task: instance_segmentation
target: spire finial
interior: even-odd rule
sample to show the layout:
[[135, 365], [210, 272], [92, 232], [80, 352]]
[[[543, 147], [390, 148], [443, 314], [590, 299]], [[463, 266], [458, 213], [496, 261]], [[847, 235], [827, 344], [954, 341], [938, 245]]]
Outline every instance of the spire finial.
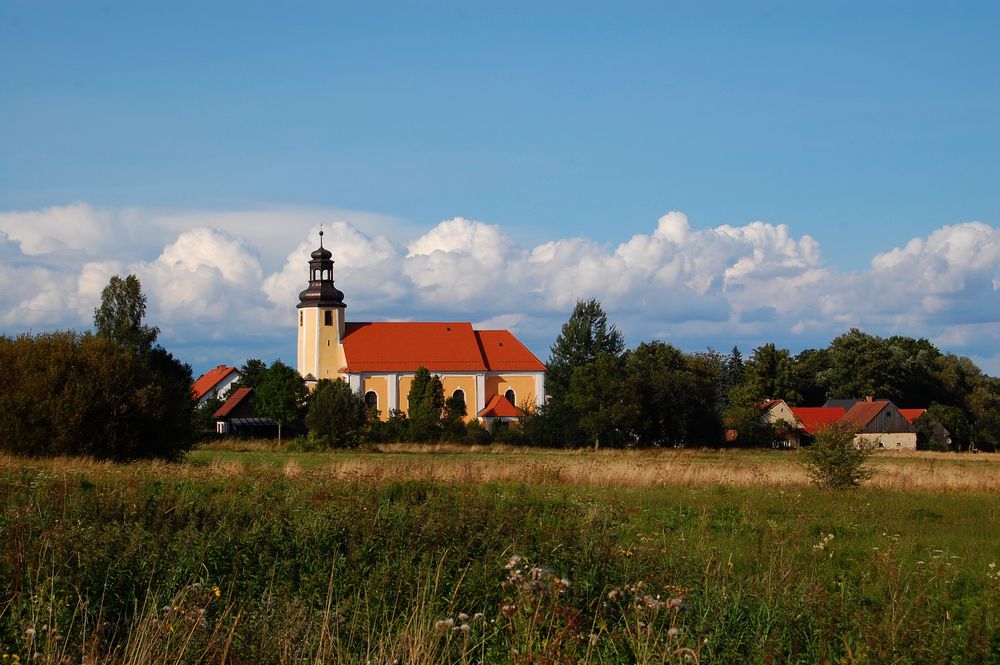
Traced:
[[321, 222], [320, 227], [319, 235], [320, 237], [320, 246], [322, 249], [323, 245], [323, 237], [324, 233], [323, 229], [323, 225]]

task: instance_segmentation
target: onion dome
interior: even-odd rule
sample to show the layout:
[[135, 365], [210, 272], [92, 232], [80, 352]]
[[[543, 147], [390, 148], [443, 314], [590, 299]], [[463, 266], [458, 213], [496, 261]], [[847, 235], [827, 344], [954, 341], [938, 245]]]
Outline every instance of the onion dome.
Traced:
[[346, 308], [343, 292], [335, 288], [333, 278], [333, 266], [332, 253], [327, 249], [323, 247], [323, 231], [320, 230], [320, 247], [311, 253], [311, 259], [309, 263], [310, 278], [308, 287], [299, 294], [300, 301], [297, 307], [331, 307]]

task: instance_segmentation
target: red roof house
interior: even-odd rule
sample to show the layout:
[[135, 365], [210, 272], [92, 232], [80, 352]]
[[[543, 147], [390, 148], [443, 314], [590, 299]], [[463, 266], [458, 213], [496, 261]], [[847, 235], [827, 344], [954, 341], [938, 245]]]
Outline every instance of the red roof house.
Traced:
[[224, 397], [231, 388], [233, 383], [239, 378], [239, 372], [235, 366], [219, 365], [204, 374], [195, 381], [192, 387], [192, 398], [198, 405], [213, 397]]

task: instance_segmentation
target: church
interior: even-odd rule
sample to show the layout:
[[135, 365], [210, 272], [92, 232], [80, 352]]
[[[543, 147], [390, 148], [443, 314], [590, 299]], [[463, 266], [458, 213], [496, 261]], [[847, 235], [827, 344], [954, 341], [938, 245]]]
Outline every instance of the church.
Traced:
[[347, 322], [344, 294], [334, 286], [332, 253], [323, 246], [323, 234], [320, 230], [320, 247], [311, 253], [308, 287], [299, 294], [297, 325], [298, 329], [297, 368], [311, 390], [319, 380], [343, 378], [355, 392], [363, 394], [366, 405], [378, 409], [381, 419], [387, 419], [391, 411], [408, 412], [407, 396], [414, 374], [422, 366], [441, 378], [446, 398], [454, 397], [465, 401], [468, 418], [512, 420], [524, 414], [523, 406], [541, 406], [544, 399], [544, 364], [507, 330], [475, 330], [470, 322]]

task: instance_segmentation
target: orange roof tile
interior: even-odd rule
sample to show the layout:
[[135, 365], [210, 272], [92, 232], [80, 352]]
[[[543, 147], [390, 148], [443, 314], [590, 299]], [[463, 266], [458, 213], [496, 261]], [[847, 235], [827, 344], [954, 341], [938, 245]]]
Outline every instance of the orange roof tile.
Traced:
[[845, 410], [840, 407], [790, 407], [792, 412], [802, 425], [804, 430], [810, 434], [814, 434], [821, 429], [834, 423], [843, 418], [845, 414]]
[[470, 323], [424, 322], [378, 322], [374, 323], [347, 323], [343, 343], [349, 371], [353, 373], [387, 371], [414, 371], [422, 366], [434, 372], [455, 372], [486, 371], [486, 366], [477, 339]]
[[494, 371], [545, 371], [545, 365], [507, 330], [483, 330], [474, 332], [480, 346], [487, 369]]
[[899, 408], [899, 413], [905, 418], [912, 423], [927, 411], [926, 409], [918, 408]]
[[224, 365], [219, 365], [204, 374], [195, 381], [192, 387], [193, 400], [200, 400], [201, 398], [232, 373], [237, 371], [236, 367]]
[[213, 415], [213, 418], [226, 418], [230, 412], [246, 398], [254, 389], [250, 387], [243, 387], [235, 391]]
[[490, 399], [486, 406], [477, 415], [480, 417], [487, 417], [491, 418], [500, 417], [521, 417], [525, 415], [525, 411], [519, 407], [512, 404], [502, 395], [494, 394]]

